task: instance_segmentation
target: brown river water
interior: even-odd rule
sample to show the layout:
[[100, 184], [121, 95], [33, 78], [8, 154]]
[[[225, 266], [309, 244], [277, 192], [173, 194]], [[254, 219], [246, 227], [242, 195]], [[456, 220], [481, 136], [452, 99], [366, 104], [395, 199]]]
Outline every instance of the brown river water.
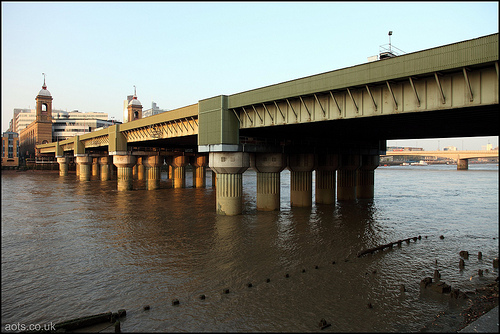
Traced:
[[[243, 174], [243, 214], [238, 216], [217, 216], [215, 209], [215, 190], [211, 186], [211, 173], [207, 171], [207, 188], [192, 188], [192, 174], [187, 172], [186, 189], [174, 189], [164, 172], [159, 190], [146, 190], [143, 181], [134, 181], [134, 191], [116, 191], [116, 180], [79, 182], [73, 172], [63, 178], [56, 172], [2, 172], [2, 330], [13, 324], [45, 324], [125, 308], [128, 315], [122, 319], [121, 330], [125, 332], [229, 331], [242, 332], [316, 332], [321, 318], [332, 324], [324, 332], [386, 332], [455, 331], [465, 302], [419, 289], [419, 282], [439, 270], [442, 281], [464, 292], [494, 280], [499, 272], [491, 265], [499, 250], [498, 164], [469, 165], [469, 171], [457, 171], [454, 165], [379, 167], [375, 173], [375, 198], [306, 208], [290, 207], [290, 175], [288, 171], [281, 172], [281, 211], [261, 212], [256, 210], [256, 172], [249, 170]], [[361, 250], [419, 235], [421, 239], [376, 254], [356, 257]], [[458, 268], [462, 249], [471, 254], [462, 271]], [[478, 269], [484, 269], [484, 276], [478, 277]], [[179, 299], [179, 305], [173, 306], [172, 299]], [[476, 255], [479, 251], [484, 255], [480, 261]], [[407, 291], [399, 291], [402, 283]]]

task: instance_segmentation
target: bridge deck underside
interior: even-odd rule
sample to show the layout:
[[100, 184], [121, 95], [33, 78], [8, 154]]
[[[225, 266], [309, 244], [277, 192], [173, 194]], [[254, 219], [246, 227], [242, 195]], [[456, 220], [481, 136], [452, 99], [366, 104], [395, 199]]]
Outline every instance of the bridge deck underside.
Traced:
[[315, 141], [322, 142], [326, 144], [340, 141], [363, 140], [420, 139], [442, 137], [466, 137], [499, 135], [498, 125], [500, 120], [499, 116], [500, 112], [498, 104], [492, 105], [445, 110], [425, 111], [414, 113], [383, 115], [372, 117], [362, 117], [356, 118], [293, 124], [255, 128], [240, 129], [240, 136], [273, 139]]

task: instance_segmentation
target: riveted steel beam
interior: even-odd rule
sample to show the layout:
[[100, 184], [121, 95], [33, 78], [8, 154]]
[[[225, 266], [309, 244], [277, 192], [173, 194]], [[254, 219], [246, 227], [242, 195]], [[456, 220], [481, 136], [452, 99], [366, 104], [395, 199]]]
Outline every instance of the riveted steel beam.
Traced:
[[310, 118], [311, 116], [311, 114], [309, 110], [303, 100], [301, 96], [299, 96], [299, 98], [304, 106], [306, 110], [309, 115]]
[[351, 93], [349, 88], [347, 86], [347, 90], [348, 94], [350, 97], [355, 107], [357, 113], [359, 111], [358, 107], [354, 99], [354, 98]]
[[339, 112], [340, 115], [341, 113], [342, 112], [340, 107], [334, 95], [333, 95], [332, 91], [329, 91], [330, 95], [335, 103]]
[[246, 115], [250, 121], [253, 126], [253, 121], [250, 117], [246, 111], [244, 107], [242, 107], [243, 110]]
[[473, 100], [473, 96], [471, 86], [468, 78], [467, 71], [467, 70], [464, 66], [463, 71], [464, 77], [466, 86], [469, 94], [469, 101], [472, 102]]
[[377, 106], [374, 99], [372, 94], [370, 90], [368, 85], [365, 85], [367, 91], [372, 101], [375, 111], [377, 111]]
[[394, 104], [395, 108], [395, 110], [398, 110], [398, 105], [394, 94], [390, 85], [389, 81], [386, 81], [387, 86], [390, 93], [393, 99]]
[[315, 93], [314, 96], [321, 109], [323, 113], [324, 117], [326, 117], [326, 113], [325, 110], [321, 104], [317, 96], [316, 95]]
[[414, 85], [412, 77], [409, 77], [410, 84], [414, 93], [415, 97], [416, 98], [418, 107], [420, 107], [420, 100], [417, 93], [416, 89]]
[[255, 113], [257, 114], [261, 121], [261, 123], [263, 123], [263, 119], [259, 113], [257, 111], [253, 104], [252, 103], [252, 107]]
[[288, 99], [285, 99], [287, 103], [293, 112], [296, 118], [297, 120], [298, 118], [297, 113], [295, 111], [293, 107], [290, 103]]
[[265, 110], [266, 110], [270, 117], [273, 123], [274, 123], [274, 119], [273, 117], [267, 108], [265, 104], [266, 103], [262, 103], [263, 106]]
[[276, 101], [273, 101], [276, 107], [279, 111], [283, 118], [284, 121], [286, 119], [284, 115]]
[[[193, 125], [189, 122], [190, 121], [186, 119], [188, 123], [194, 132], [194, 130], [195, 130]], [[191, 121], [193, 119], [191, 116]]]
[[438, 89], [440, 93], [442, 103], [445, 104], [445, 97], [440, 83], [439, 76], [437, 72], [434, 73], [435, 78], [438, 88]]

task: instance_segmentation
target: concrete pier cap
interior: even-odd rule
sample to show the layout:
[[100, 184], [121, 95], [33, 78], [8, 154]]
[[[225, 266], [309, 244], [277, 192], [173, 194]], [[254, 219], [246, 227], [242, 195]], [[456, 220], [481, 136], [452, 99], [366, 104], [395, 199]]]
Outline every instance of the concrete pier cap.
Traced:
[[290, 154], [288, 158], [288, 168], [293, 172], [309, 172], [313, 170], [315, 166], [315, 158], [313, 153], [297, 153], [293, 154]]
[[154, 156], [146, 156], [142, 157], [142, 164], [146, 167], [150, 168], [155, 167], [159, 167], [163, 164], [164, 158], [163, 156], [156, 155]]
[[131, 168], [136, 164], [137, 158], [136, 156], [130, 155], [113, 155], [113, 163], [115, 166], [124, 168], [125, 167]]
[[197, 155], [193, 157], [191, 157], [191, 165], [195, 167], [206, 167], [208, 164], [208, 156], [206, 155]]
[[379, 165], [380, 161], [380, 156], [378, 155], [367, 155], [363, 154], [362, 156], [361, 154], [361, 164], [360, 169], [365, 170], [372, 170], [376, 169]]
[[255, 153], [250, 156], [250, 166], [255, 170], [260, 173], [278, 173], [282, 171], [286, 166], [286, 159], [284, 153]]
[[316, 165], [315, 169], [321, 171], [334, 171], [338, 169], [339, 165], [339, 156], [338, 154], [328, 153], [318, 153], [316, 156], [315, 167]]
[[209, 152], [209, 167], [214, 171], [219, 174], [240, 174], [246, 171], [250, 166], [250, 154], [246, 152]]

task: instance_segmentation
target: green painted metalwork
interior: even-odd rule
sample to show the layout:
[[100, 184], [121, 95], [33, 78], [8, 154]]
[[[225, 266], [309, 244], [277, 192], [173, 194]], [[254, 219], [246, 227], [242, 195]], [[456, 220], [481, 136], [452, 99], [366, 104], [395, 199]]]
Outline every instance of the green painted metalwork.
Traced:
[[382, 82], [399, 78], [419, 75], [497, 61], [499, 56], [498, 33], [482, 37], [387, 59], [359, 65], [306, 77], [235, 94], [229, 96], [228, 109], [271, 101], [317, 93]]
[[198, 117], [199, 121], [198, 140], [198, 145], [225, 144], [239, 144], [239, 124], [238, 120], [233, 112], [228, 110], [228, 97], [224, 95], [219, 96], [199, 101], [198, 105], [199, 113]]
[[109, 135], [109, 146], [108, 151], [111, 152], [120, 152], [127, 151], [127, 140], [126, 138], [120, 130], [121, 124], [117, 124], [115, 125], [106, 129], [109, 131], [108, 137]]

